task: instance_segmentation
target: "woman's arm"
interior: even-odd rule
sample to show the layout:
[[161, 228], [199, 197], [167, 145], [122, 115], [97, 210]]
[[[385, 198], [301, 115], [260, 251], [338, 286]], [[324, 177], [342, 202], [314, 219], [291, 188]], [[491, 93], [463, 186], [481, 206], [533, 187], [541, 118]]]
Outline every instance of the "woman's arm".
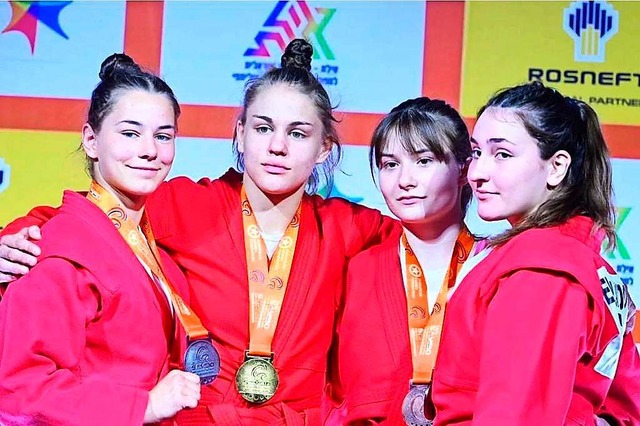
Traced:
[[110, 382], [107, 376], [82, 377], [78, 369], [81, 356], [86, 350], [86, 326], [99, 316], [107, 301], [91, 273], [59, 258], [47, 258], [36, 266], [29, 275], [15, 283], [8, 289], [0, 307], [0, 411], [17, 414], [53, 424], [101, 425], [105, 424], [142, 425], [149, 397], [148, 391]]

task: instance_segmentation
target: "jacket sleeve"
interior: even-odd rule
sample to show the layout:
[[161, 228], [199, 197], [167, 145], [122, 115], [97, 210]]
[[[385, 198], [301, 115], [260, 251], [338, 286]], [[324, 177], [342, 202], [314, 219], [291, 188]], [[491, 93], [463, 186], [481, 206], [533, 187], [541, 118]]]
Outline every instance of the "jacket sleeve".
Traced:
[[640, 425], [640, 356], [632, 335], [629, 331], [624, 337], [623, 341], [622, 348], [617, 370], [603, 406], [598, 412], [598, 416], [608, 421], [610, 425], [632, 426], [636, 426]]
[[326, 201], [328, 202], [339, 217], [342, 232], [345, 237], [346, 251], [348, 257], [351, 258], [368, 248], [378, 244], [386, 239], [396, 232], [400, 230], [400, 225], [396, 220], [388, 216], [383, 215], [380, 211], [353, 203], [339, 198], [331, 198]]
[[482, 335], [479, 366], [479, 383], [472, 425], [563, 425], [570, 405], [577, 361], [586, 349], [588, 322], [590, 315], [587, 291], [568, 277], [545, 271], [520, 270], [501, 280], [489, 303], [483, 329], [476, 331]]
[[110, 424], [117, 425], [142, 425], [148, 400], [148, 391], [118, 384], [110, 380], [107, 372], [103, 375], [83, 376], [81, 369], [82, 356], [87, 350], [86, 329], [101, 315], [101, 309], [109, 303], [107, 292], [100, 289], [95, 278], [87, 271], [59, 258], [45, 258], [30, 273], [9, 287], [0, 307], [0, 411], [7, 415], [18, 414], [25, 423], [79, 425], [85, 426]]
[[15, 234], [25, 227], [35, 225], [41, 227], [50, 219], [57, 214], [58, 208], [46, 206], [38, 206], [29, 211], [27, 215], [16, 219], [9, 223], [5, 228], [0, 231], [0, 236]]
[[[381, 315], [378, 301], [377, 292], [374, 288], [376, 281], [372, 276], [375, 272], [371, 270], [371, 262], [375, 261], [368, 252], [356, 256], [349, 264], [346, 279], [346, 288], [343, 307], [338, 321], [336, 350], [337, 356], [334, 366], [336, 370], [332, 378], [334, 391], [333, 399], [329, 405], [329, 414], [325, 414], [327, 426], [358, 425], [372, 425], [384, 423], [388, 415], [389, 407], [392, 399], [391, 390], [395, 388], [397, 377], [392, 378], [387, 374], [375, 374], [381, 369], [382, 360], [391, 362], [380, 349], [380, 345], [387, 345], [384, 332], [379, 328], [380, 323], [369, 319]], [[368, 359], [366, 353], [376, 353], [375, 359]], [[366, 386], [373, 381], [376, 386]]]

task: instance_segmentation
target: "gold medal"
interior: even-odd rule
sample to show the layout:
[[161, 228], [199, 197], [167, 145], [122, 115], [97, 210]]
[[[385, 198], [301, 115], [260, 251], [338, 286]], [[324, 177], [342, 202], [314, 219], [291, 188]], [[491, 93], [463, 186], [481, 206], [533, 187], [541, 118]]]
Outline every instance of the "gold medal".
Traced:
[[278, 374], [272, 363], [272, 360], [266, 357], [252, 356], [245, 354], [245, 361], [237, 371], [235, 380], [237, 389], [241, 396], [249, 402], [256, 404], [260, 404], [265, 402], [272, 398], [276, 391], [279, 383]]

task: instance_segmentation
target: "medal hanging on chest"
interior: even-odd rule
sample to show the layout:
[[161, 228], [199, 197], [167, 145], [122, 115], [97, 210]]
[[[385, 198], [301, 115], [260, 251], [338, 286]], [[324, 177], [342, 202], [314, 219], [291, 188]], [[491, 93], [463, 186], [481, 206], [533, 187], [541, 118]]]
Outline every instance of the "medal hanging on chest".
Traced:
[[279, 384], [279, 377], [273, 362], [272, 342], [278, 322], [288, 282], [299, 229], [301, 207], [300, 205], [280, 241], [269, 266], [266, 247], [261, 235], [253, 212], [243, 187], [241, 193], [241, 200], [249, 289], [249, 315], [249, 348], [245, 353], [245, 360], [236, 373], [236, 387], [240, 395], [249, 402], [259, 404], [271, 399], [275, 393]]
[[404, 233], [401, 238], [403, 253], [405, 257], [405, 277], [407, 292], [408, 323], [412, 357], [413, 372], [409, 390], [403, 401], [402, 412], [406, 424], [413, 426], [425, 426], [433, 424], [433, 419], [425, 416], [425, 404], [431, 405], [429, 393], [439, 347], [442, 328], [449, 289], [455, 286], [457, 274], [473, 249], [474, 239], [467, 228], [463, 225], [455, 244], [447, 273], [442, 284], [431, 314], [428, 314], [427, 283], [422, 269]]
[[175, 312], [175, 315], [184, 329], [187, 336], [187, 347], [184, 357], [184, 363], [185, 371], [198, 375], [203, 385], [210, 383], [217, 378], [220, 370], [220, 357], [212, 342], [211, 336], [198, 317], [185, 303], [175, 290], [166, 276], [162, 268], [158, 251], [149, 221], [145, 213], [143, 213], [139, 228], [129, 219], [117, 199], [93, 180], [87, 198], [106, 214], [137, 257], [145, 266], [154, 284], [158, 286], [161, 293], [167, 293]]
[[433, 425], [433, 420], [426, 419], [425, 412], [425, 403], [427, 399], [427, 396], [430, 390], [430, 385], [426, 384], [420, 384], [416, 385], [412, 384], [408, 393], [403, 400], [402, 409], [403, 416], [406, 424], [412, 426], [429, 426]]

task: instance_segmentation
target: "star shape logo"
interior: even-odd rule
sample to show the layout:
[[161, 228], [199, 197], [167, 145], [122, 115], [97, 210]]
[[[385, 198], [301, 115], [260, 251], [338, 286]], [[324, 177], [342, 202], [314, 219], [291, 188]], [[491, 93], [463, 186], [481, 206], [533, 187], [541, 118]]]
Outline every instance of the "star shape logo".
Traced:
[[2, 33], [7, 33], [13, 31], [23, 33], [29, 42], [32, 54], [34, 53], [37, 33], [39, 24], [43, 24], [65, 39], [69, 38], [60, 26], [59, 19], [60, 12], [73, 1], [9, 1], [12, 12], [12, 17], [7, 27], [2, 30]]

